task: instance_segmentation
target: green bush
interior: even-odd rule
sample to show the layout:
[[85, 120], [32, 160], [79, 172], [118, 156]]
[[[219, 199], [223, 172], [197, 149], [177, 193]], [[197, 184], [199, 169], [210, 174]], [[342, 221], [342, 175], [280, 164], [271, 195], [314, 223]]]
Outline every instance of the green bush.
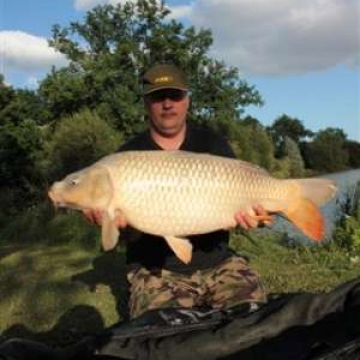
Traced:
[[39, 194], [40, 173], [36, 167], [37, 157], [41, 150], [41, 133], [35, 121], [30, 119], [20, 120], [18, 122], [12, 121], [6, 121], [2, 117], [0, 127], [0, 211], [10, 215], [29, 206], [37, 201]]
[[61, 211], [57, 212], [46, 203], [29, 209], [15, 216], [2, 216], [0, 219], [3, 226], [0, 231], [0, 239], [2, 244], [29, 244], [33, 243], [56, 244], [73, 244], [78, 247], [90, 249], [99, 246], [100, 238], [100, 229], [96, 226], [89, 224], [81, 213], [73, 211]]
[[99, 227], [87, 223], [83, 215], [78, 212], [68, 211], [56, 214], [43, 228], [44, 234], [44, 240], [48, 243], [63, 244], [61, 243], [74, 244], [74, 246], [79, 246], [83, 248], [91, 249], [100, 246], [100, 231]]
[[122, 135], [113, 128], [95, 112], [87, 109], [68, 117], [62, 119], [56, 126], [53, 134], [51, 135], [46, 147], [46, 151], [47, 155], [44, 159], [43, 166], [46, 177], [50, 180], [60, 177], [89, 165], [103, 156], [113, 152], [118, 148], [122, 140]]
[[349, 251], [353, 251], [356, 252], [360, 251], [360, 222], [355, 218], [351, 216], [348, 216], [343, 218], [339, 226], [336, 227], [333, 237], [333, 241], [340, 247], [344, 248]]
[[342, 209], [343, 213], [337, 226], [335, 230], [333, 238], [335, 243], [351, 252], [360, 252], [360, 182], [358, 182], [353, 190], [349, 191], [351, 195], [348, 194], [344, 205]]

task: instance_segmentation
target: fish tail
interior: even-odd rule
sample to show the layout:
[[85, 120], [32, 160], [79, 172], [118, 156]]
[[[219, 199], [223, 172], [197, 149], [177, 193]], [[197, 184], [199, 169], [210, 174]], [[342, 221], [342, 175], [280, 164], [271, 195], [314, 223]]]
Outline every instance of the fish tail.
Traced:
[[334, 196], [337, 190], [337, 186], [333, 180], [321, 178], [309, 178], [307, 179], [299, 179], [295, 180], [300, 187], [300, 196], [309, 199], [311, 199], [314, 204], [318, 206], [321, 206]]
[[306, 235], [316, 242], [322, 241], [324, 234], [324, 220], [320, 210], [312, 201], [306, 198], [301, 197], [296, 199], [293, 203], [291, 207], [282, 211], [286, 217]]
[[296, 226], [301, 230], [309, 237], [315, 241], [322, 241], [324, 234], [324, 219], [319, 207], [325, 203], [334, 196], [337, 190], [337, 187], [334, 181], [322, 178], [309, 178], [305, 179], [300, 179], [286, 180], [290, 186], [292, 197], [288, 207], [282, 210], [283, 214]]

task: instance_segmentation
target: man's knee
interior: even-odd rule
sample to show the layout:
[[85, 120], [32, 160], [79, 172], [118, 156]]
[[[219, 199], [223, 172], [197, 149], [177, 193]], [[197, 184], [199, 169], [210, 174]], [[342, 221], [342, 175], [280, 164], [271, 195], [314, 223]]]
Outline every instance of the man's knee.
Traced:
[[196, 297], [200, 295], [196, 290], [197, 284], [193, 283], [193, 280], [185, 276], [177, 274], [164, 270], [160, 273], [155, 275], [145, 269], [140, 269], [136, 271], [128, 274], [128, 278], [130, 285], [130, 294], [129, 304], [130, 316], [133, 318], [138, 316], [147, 311], [167, 307], [193, 307], [196, 302]]

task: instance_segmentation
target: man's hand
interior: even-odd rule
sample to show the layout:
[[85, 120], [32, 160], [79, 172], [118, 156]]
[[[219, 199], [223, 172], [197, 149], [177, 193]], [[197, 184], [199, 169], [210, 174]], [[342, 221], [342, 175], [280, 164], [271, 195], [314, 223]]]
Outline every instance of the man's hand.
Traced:
[[245, 230], [256, 228], [260, 225], [268, 225], [272, 223], [273, 219], [269, 214], [261, 205], [258, 205], [253, 207], [253, 212], [254, 210], [255, 215], [250, 215], [244, 211], [240, 211], [235, 215], [235, 219], [238, 226], [239, 226]]
[[[83, 210], [83, 213], [87, 220], [92, 223], [101, 226], [102, 224], [102, 211], [100, 210]], [[127, 227], [127, 223], [124, 217], [120, 212], [115, 211], [115, 216], [114, 220], [115, 226], [119, 228], [123, 228]]]

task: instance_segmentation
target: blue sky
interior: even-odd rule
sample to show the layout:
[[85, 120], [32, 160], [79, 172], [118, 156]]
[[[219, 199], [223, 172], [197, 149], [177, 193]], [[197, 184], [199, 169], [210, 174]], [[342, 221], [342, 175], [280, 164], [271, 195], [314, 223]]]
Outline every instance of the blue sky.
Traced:
[[[306, 128], [315, 131], [329, 127], [343, 128], [349, 139], [360, 141], [360, 0], [169, 0], [165, 3], [171, 8], [173, 16], [186, 24], [212, 29], [214, 43], [211, 49], [212, 56], [224, 60], [226, 64], [238, 67], [241, 77], [257, 87], [266, 104], [260, 108], [250, 107], [247, 113], [256, 117], [265, 125], [271, 124], [279, 115], [286, 114], [302, 121]], [[66, 64], [65, 59], [48, 47], [46, 41], [50, 37], [52, 24], [68, 25], [72, 21], [79, 21], [92, 6], [99, 4], [125, 2], [123, 0], [0, 0], [0, 72], [4, 73], [6, 82], [16, 87], [35, 87], [53, 65], [61, 66]]]

